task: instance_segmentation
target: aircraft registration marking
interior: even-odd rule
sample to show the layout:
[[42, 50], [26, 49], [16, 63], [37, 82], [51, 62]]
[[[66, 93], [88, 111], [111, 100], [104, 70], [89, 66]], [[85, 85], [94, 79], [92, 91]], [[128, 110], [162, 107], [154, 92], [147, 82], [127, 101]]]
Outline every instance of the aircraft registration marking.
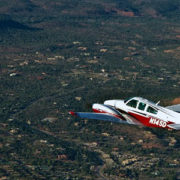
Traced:
[[154, 118], [151, 118], [149, 121], [150, 124], [152, 124], [162, 127], [166, 127], [167, 126], [167, 122], [165, 122], [165, 121]]

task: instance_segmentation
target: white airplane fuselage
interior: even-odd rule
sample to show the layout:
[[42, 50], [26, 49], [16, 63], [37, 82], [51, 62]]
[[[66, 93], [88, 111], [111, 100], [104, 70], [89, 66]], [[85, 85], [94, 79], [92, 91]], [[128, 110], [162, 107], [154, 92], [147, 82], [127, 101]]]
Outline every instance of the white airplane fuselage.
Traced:
[[154, 103], [146, 99], [139, 97], [135, 97], [124, 100], [108, 100], [103, 103], [105, 104], [93, 104], [92, 108], [94, 112], [76, 112], [70, 111], [69, 114], [70, 114], [77, 117], [88, 119], [100, 120], [114, 122], [124, 124], [142, 125], [150, 127], [166, 128], [169, 129], [180, 130], [180, 104], [178, 105], [174, 105], [166, 107], [159, 106], [158, 103]]
[[93, 111], [99, 113], [106, 113], [111, 114], [118, 117], [118, 116], [122, 119], [126, 119], [131, 124], [139, 123], [149, 127], [170, 128], [171, 128], [170, 125], [175, 124], [180, 124], [180, 113], [174, 111], [160, 106], [152, 102], [140, 97], [136, 97], [126, 100], [109, 100], [105, 101], [103, 105], [101, 104], [93, 104]]

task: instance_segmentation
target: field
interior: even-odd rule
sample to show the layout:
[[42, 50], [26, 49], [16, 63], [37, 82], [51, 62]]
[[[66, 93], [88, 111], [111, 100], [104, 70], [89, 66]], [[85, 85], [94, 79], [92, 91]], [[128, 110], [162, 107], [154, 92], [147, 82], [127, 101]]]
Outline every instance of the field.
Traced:
[[161, 105], [165, 106], [178, 102], [173, 100], [179, 97], [180, 79], [180, 1], [160, 0], [155, 1], [149, 0], [121, 1], [113, 0], [98, 0], [94, 2], [87, 0], [56, 0], [52, 1], [48, 0], [39, 1], [35, 0], [23, 0], [9, 1], [1, 0], [0, 7], [0, 102], [0, 177], [6, 179], [136, 179], [180, 179], [180, 165], [179, 161], [180, 153], [180, 133], [177, 131], [113, 124], [106, 122], [73, 118], [67, 112], [71, 110], [78, 111], [91, 111], [91, 105], [96, 102], [101, 103], [107, 99], [122, 99], [133, 96], [141, 96], [156, 102], [161, 101]]

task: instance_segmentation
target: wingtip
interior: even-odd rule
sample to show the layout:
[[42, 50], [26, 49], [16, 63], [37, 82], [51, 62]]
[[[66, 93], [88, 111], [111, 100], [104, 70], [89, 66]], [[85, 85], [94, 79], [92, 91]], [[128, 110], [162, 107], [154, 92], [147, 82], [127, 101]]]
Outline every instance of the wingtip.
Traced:
[[69, 114], [73, 116], [76, 116], [76, 113], [72, 111], [69, 111]]

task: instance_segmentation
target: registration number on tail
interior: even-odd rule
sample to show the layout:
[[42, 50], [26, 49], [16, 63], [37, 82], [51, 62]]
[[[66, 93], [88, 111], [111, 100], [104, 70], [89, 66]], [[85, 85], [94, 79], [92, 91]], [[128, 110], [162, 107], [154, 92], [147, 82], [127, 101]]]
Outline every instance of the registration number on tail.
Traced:
[[167, 123], [166, 122], [155, 118], [151, 118], [149, 121], [150, 124], [152, 124], [162, 127], [166, 127], [167, 125]]

